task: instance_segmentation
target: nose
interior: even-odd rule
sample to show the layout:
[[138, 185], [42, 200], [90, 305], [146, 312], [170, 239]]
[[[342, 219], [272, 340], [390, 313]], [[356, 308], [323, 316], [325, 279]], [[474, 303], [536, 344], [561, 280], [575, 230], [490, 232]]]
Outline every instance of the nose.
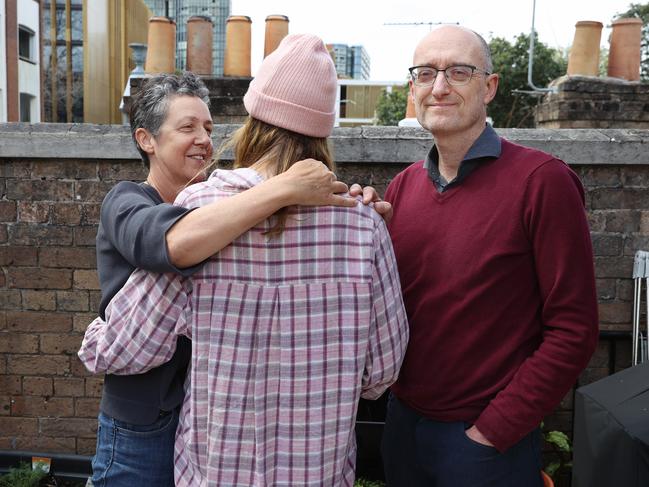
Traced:
[[211, 135], [206, 129], [202, 128], [199, 132], [196, 137], [195, 144], [200, 146], [211, 145], [212, 143], [211, 139]]
[[437, 97], [445, 95], [450, 92], [450, 85], [446, 79], [445, 72], [439, 71], [433, 83], [432, 88], [432, 92], [433, 96]]

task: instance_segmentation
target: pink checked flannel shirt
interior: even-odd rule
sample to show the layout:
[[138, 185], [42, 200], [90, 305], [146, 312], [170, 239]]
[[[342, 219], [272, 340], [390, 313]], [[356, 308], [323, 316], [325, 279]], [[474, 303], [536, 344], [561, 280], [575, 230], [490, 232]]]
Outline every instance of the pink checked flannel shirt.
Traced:
[[[98, 318], [88, 327], [79, 356], [89, 371], [135, 375], [170, 360], [179, 334], [192, 338], [192, 359], [175, 444], [175, 477], [177, 486], [260, 486], [353, 485], [356, 449], [354, 428], [358, 398], [376, 399], [396, 379], [406, 349], [408, 330], [396, 265], [388, 232], [379, 214], [360, 203], [354, 208], [322, 207], [298, 207], [290, 215], [283, 235], [270, 240], [262, 233], [269, 228], [268, 220], [249, 231], [213, 257], [191, 278], [136, 270], [106, 310], [107, 324]], [[206, 182], [191, 186], [180, 194], [175, 204], [195, 208], [242, 191], [262, 181], [261, 176], [250, 168], [231, 171], [216, 170]]]

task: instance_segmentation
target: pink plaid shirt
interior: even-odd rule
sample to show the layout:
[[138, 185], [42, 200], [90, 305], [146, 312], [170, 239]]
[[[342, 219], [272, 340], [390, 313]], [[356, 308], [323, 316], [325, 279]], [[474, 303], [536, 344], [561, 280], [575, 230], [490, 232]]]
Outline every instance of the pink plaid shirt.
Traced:
[[[396, 379], [407, 344], [408, 330], [396, 265], [388, 232], [380, 216], [360, 203], [354, 208], [320, 207], [298, 207], [290, 214], [283, 235], [270, 240], [262, 233], [270, 227], [266, 220], [211, 258], [192, 278], [136, 271], [106, 309], [107, 324], [98, 318], [88, 327], [79, 356], [89, 371], [132, 375], [165, 363], [173, 355], [177, 335], [184, 334], [193, 340], [192, 360], [175, 444], [175, 479], [178, 486], [353, 485], [356, 449], [354, 428], [358, 397], [375, 399]], [[231, 171], [216, 170], [206, 182], [191, 186], [180, 194], [175, 204], [195, 208], [242, 191], [262, 181], [261, 176], [250, 168]]]

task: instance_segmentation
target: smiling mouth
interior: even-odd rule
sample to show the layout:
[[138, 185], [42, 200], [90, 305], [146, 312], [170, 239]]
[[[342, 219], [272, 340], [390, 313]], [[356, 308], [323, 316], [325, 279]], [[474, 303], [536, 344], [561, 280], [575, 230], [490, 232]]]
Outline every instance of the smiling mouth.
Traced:
[[188, 155], [187, 157], [191, 158], [198, 161], [205, 162], [206, 162], [206, 155]]

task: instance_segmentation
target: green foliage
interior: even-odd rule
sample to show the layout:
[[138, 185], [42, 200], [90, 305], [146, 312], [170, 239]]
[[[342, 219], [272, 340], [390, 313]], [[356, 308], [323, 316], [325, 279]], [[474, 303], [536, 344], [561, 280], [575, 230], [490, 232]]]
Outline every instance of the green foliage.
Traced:
[[376, 481], [359, 478], [355, 480], [354, 487], [384, 487], [385, 483], [380, 481]]
[[0, 487], [37, 487], [41, 481], [47, 474], [43, 469], [39, 468], [32, 470], [30, 463], [21, 463], [19, 467], [15, 468], [10, 468], [8, 473], [0, 477]]
[[[568, 437], [564, 432], [554, 430], [550, 431], [544, 432], [543, 436], [545, 443], [551, 447], [554, 456], [554, 460], [544, 467], [544, 471], [555, 480], [558, 479], [554, 476], [564, 470], [570, 471], [572, 467], [572, 463], [570, 460], [572, 452], [572, 446]], [[541, 424], [541, 428], [543, 428], [543, 424]]]
[[631, 3], [627, 11], [616, 15], [616, 19], [624, 17], [635, 17], [639, 18], [643, 21], [641, 47], [641, 80], [645, 82], [649, 82], [649, 3], [639, 4]]
[[395, 126], [405, 117], [409, 87], [407, 83], [402, 87], [394, 87], [390, 93], [384, 90], [377, 101], [376, 112], [377, 125], [387, 126], [390, 125]]
[[[529, 34], [519, 34], [512, 43], [501, 37], [492, 38], [489, 44], [491, 49], [494, 68], [494, 72], [500, 74], [500, 79], [498, 92], [494, 100], [488, 105], [488, 114], [493, 120], [495, 127], [510, 128], [533, 127], [534, 121], [534, 107], [536, 103], [536, 98], [525, 94], [512, 93], [513, 90], [531, 90], [527, 83], [528, 71], [529, 43]], [[566, 73], [567, 61], [560, 50], [551, 48], [536, 39], [534, 49], [533, 83], [539, 87], [546, 87], [550, 82]]]

